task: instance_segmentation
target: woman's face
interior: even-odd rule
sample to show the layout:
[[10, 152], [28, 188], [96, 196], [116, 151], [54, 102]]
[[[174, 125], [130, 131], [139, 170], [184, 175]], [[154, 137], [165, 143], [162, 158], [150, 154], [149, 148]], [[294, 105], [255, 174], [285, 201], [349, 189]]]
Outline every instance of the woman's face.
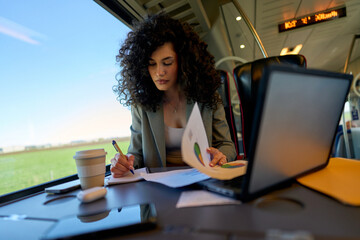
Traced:
[[157, 88], [161, 91], [166, 91], [170, 89], [174, 89], [177, 88], [178, 63], [177, 59], [177, 55], [175, 51], [172, 43], [168, 42], [161, 46], [156, 49], [152, 54], [149, 59], [148, 68], [150, 75]]

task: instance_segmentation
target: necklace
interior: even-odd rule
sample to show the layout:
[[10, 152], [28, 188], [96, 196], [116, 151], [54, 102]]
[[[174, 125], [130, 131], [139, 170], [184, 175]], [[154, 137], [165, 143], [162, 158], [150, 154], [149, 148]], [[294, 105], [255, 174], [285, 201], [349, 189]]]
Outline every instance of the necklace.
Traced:
[[171, 103], [171, 99], [176, 99], [176, 97], [170, 98], [165, 97], [163, 101], [165, 102], [163, 103], [170, 105], [173, 109], [172, 113], [176, 114], [178, 110], [181, 106], [181, 97], [180, 94], [177, 102], [176, 105], [174, 105]]
[[167, 103], [174, 109], [173, 112], [173, 113], [177, 113], [177, 111], [179, 103], [178, 103], [176, 107], [169, 102]]

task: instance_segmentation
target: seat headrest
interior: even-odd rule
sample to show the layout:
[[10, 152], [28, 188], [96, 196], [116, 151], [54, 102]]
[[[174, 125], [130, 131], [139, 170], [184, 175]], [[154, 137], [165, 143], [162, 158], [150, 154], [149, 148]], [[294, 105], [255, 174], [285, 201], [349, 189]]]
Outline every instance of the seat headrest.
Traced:
[[234, 77], [236, 78], [236, 82], [241, 84], [241, 88], [242, 90], [240, 94], [246, 99], [250, 99], [256, 95], [256, 91], [258, 88], [258, 83], [263, 73], [264, 67], [268, 65], [277, 64], [288, 64], [301, 67], [306, 67], [306, 58], [302, 55], [286, 55], [282, 56], [277, 56], [266, 58], [260, 59], [238, 66], [234, 70]]

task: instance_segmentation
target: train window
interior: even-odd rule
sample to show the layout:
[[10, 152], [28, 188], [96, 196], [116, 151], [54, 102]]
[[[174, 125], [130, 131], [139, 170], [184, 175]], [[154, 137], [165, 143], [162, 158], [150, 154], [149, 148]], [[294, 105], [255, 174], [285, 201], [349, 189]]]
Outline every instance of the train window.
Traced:
[[72, 1], [16, 0], [12, 1], [0, 1], [0, 103], [1, 107], [0, 142], [0, 195], [9, 193], [77, 173], [73, 157], [76, 151], [95, 148], [104, 148], [107, 153], [107, 164], [115, 152], [110, 141], [115, 138], [125, 152], [129, 143], [131, 118], [130, 111], [118, 102], [112, 88], [116, 83], [115, 76], [119, 69], [115, 57], [120, 46], [129, 30], [122, 22], [115, 18], [93, 1], [82, 0]]

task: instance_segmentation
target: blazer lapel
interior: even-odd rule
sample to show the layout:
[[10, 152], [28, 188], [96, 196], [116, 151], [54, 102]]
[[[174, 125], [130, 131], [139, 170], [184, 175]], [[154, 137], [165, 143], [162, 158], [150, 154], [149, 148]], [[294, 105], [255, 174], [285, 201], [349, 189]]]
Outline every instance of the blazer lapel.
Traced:
[[165, 145], [164, 120], [163, 105], [162, 107], [161, 105], [159, 110], [155, 112], [151, 111], [147, 111], [147, 113], [149, 120], [151, 130], [154, 137], [155, 142], [156, 146], [157, 149], [156, 149], [160, 156], [163, 167], [167, 166], [166, 165], [166, 158]]

